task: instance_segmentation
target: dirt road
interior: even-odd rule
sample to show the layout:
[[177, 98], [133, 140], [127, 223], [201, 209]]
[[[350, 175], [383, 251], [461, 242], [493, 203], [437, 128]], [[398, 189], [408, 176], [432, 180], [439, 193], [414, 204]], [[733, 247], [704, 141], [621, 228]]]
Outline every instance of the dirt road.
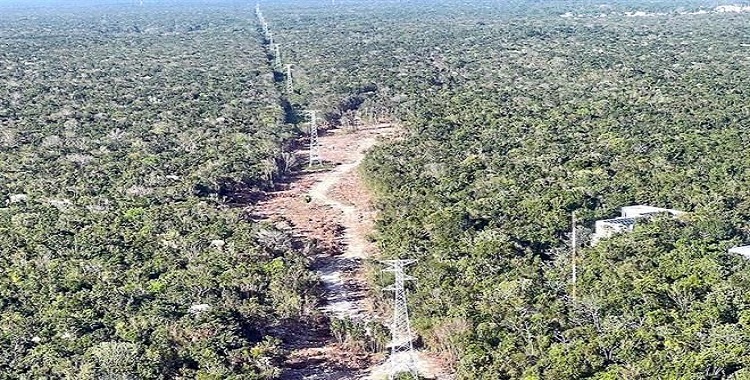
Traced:
[[[301, 176], [291, 183], [288, 189], [272, 196], [258, 205], [258, 212], [270, 220], [282, 220], [293, 226], [295, 234], [318, 242], [319, 251], [314, 260], [314, 266], [318, 273], [325, 289], [325, 303], [321, 310], [330, 317], [364, 321], [376, 319], [366, 298], [367, 284], [364, 277], [362, 260], [375, 254], [373, 245], [366, 238], [371, 232], [375, 213], [370, 204], [371, 199], [357, 170], [367, 151], [380, 140], [395, 135], [395, 129], [387, 123], [350, 132], [335, 130], [321, 136], [321, 154], [325, 162], [336, 165], [331, 170], [312, 172]], [[373, 357], [364, 353], [347, 353], [346, 348], [334, 341], [317, 336], [314, 342], [299, 342], [291, 356], [289, 369], [282, 378], [292, 380], [351, 380], [368, 379], [377, 380], [387, 377], [388, 363], [373, 362]], [[415, 359], [422, 374], [435, 378], [437, 363], [421, 353]], [[308, 151], [299, 151], [300, 156], [304, 157]]]

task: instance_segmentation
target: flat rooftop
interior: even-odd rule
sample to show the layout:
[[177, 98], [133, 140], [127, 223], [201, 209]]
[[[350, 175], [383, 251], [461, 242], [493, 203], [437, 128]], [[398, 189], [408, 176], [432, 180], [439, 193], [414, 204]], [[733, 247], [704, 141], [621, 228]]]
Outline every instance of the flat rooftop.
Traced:
[[613, 224], [624, 225], [628, 226], [633, 225], [637, 222], [635, 218], [621, 217], [620, 218], [616, 218], [601, 220], [596, 221], [596, 223], [607, 224]]
[[631, 217], [652, 216], [659, 213], [668, 213], [673, 215], [677, 215], [684, 214], [684, 212], [677, 210], [651, 206], [645, 205], [633, 205], [631, 206], [625, 206], [621, 208], [622, 217]]

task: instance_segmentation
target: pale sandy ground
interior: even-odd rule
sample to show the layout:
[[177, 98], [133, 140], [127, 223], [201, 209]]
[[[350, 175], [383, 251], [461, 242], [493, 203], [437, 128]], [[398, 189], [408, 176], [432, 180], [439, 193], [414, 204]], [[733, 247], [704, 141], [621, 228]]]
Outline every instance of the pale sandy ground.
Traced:
[[[371, 233], [375, 213], [370, 204], [370, 195], [365, 188], [357, 170], [367, 151], [382, 139], [393, 138], [397, 131], [388, 124], [382, 124], [350, 132], [335, 130], [321, 136], [321, 154], [325, 162], [335, 164], [334, 169], [304, 175], [292, 183], [287, 190], [279, 192], [258, 205], [256, 213], [271, 220], [287, 222], [292, 225], [295, 233], [303, 237], [317, 239], [324, 252], [319, 259], [320, 264], [317, 269], [326, 291], [323, 311], [332, 318], [351, 318], [357, 320], [372, 320], [376, 318], [366, 297], [366, 283], [363, 272], [362, 260], [376, 254], [375, 248], [366, 238]], [[349, 355], [342, 346], [333, 342], [319, 343], [294, 351], [292, 358], [298, 368], [284, 375], [286, 379], [326, 380], [365, 379], [379, 380], [387, 377], [390, 363], [376, 357], [365, 358]], [[452, 378], [441, 369], [440, 362], [422, 351], [414, 357], [415, 366], [423, 376], [443, 380]], [[307, 151], [299, 151], [300, 157], [306, 157]], [[366, 364], [368, 360], [377, 360], [373, 363]], [[306, 202], [306, 195], [312, 201]]]

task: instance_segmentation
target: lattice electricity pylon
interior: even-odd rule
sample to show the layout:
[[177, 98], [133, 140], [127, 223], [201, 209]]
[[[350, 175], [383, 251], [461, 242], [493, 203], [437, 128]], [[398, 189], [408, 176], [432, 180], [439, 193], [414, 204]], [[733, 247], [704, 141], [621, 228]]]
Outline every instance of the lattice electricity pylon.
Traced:
[[286, 89], [288, 94], [291, 95], [293, 91], [292, 74], [292, 66], [293, 65], [287, 64], [286, 85]]
[[282, 66], [282, 62], [279, 44], [277, 43], [273, 45], [274, 54], [275, 62], [275, 66], [277, 70], [280, 70]]
[[309, 137], [310, 142], [309, 149], [309, 166], [317, 165], [321, 165], [322, 161], [320, 151], [320, 143], [318, 133], [317, 120], [316, 116], [318, 111], [316, 110], [309, 110], [305, 112], [307, 112], [309, 116], [310, 120]]
[[413, 277], [406, 275], [404, 271], [405, 267], [416, 262], [416, 260], [410, 259], [408, 260], [386, 260], [382, 262], [390, 267], [382, 271], [387, 272], [393, 272], [395, 276], [395, 283], [384, 290], [394, 291], [394, 306], [393, 317], [391, 325], [392, 340], [389, 345], [391, 349], [389, 379], [393, 380], [401, 373], [409, 373], [416, 378], [418, 375], [414, 362], [414, 354], [413, 343], [414, 337], [411, 330], [406, 296], [406, 292], [404, 286], [405, 281], [415, 280]]

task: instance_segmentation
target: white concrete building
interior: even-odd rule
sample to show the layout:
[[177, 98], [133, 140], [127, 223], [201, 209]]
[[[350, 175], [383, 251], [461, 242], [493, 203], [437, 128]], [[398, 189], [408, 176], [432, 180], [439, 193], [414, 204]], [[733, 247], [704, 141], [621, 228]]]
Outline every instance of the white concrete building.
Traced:
[[196, 304], [191, 306], [188, 310], [189, 313], [194, 314], [202, 313], [203, 312], [207, 312], [211, 310], [211, 306], [208, 304]]
[[592, 237], [592, 245], [597, 244], [599, 240], [607, 238], [619, 233], [627, 232], [631, 232], [634, 227], [636, 219], [632, 218], [621, 217], [617, 218], [595, 221], [595, 231]]
[[644, 205], [634, 205], [632, 206], [626, 206], [621, 208], [621, 217], [596, 221], [594, 233], [592, 237], [592, 245], [595, 245], [602, 239], [608, 238], [616, 234], [632, 231], [638, 219], [643, 219], [658, 215], [667, 214], [673, 215], [674, 217], [685, 213], [678, 210], [662, 208]]
[[727, 251], [731, 254], [736, 254], [741, 256], [747, 259], [750, 259], [750, 245], [745, 245], [747, 246], [740, 246], [732, 248], [731, 248]]

